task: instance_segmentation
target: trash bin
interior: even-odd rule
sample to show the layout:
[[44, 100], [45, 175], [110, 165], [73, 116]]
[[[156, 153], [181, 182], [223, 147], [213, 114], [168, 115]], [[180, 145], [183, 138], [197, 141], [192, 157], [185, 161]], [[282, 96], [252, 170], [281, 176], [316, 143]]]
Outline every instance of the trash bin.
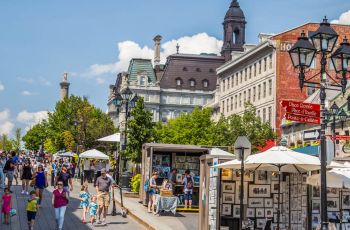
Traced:
[[125, 171], [127, 172], [122, 172], [121, 179], [120, 183], [122, 188], [127, 189], [131, 188], [130, 187], [130, 184], [132, 176], [131, 172]]

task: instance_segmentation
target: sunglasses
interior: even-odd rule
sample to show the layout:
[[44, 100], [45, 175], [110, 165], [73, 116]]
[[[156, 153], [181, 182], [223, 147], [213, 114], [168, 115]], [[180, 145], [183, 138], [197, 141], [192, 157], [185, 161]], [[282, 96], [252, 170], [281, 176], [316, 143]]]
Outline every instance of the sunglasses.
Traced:
[[59, 186], [63, 186], [63, 184], [62, 183], [58, 183]]

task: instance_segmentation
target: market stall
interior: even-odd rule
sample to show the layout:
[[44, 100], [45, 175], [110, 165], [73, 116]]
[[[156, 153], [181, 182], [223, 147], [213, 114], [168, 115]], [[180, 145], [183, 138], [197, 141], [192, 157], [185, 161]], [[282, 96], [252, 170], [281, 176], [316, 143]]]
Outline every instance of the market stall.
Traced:
[[[192, 210], [198, 211], [199, 203], [199, 194], [200, 164], [199, 157], [209, 152], [208, 148], [198, 146], [190, 145], [161, 144], [153, 143], [148, 143], [143, 145], [142, 154], [142, 176], [141, 185], [150, 178], [153, 171], [157, 171], [159, 173], [159, 177], [156, 181], [157, 185], [161, 185], [164, 179], [168, 179], [170, 173], [173, 168], [177, 169], [176, 182], [172, 189], [173, 194], [179, 198], [178, 210], [184, 207], [184, 197], [183, 193], [184, 185], [181, 183], [186, 170], [190, 170], [192, 176], [194, 181], [193, 192], [193, 201]], [[148, 197], [142, 185], [141, 187], [140, 192], [140, 198], [143, 204], [146, 205], [148, 201]]]
[[95, 179], [101, 174], [99, 173], [102, 168], [106, 168], [106, 170], [109, 170], [109, 156], [95, 149], [91, 149], [80, 154], [79, 157], [80, 159], [84, 160], [83, 165], [84, 173], [83, 178], [84, 176], [84, 181], [87, 180], [91, 182], [93, 178]]

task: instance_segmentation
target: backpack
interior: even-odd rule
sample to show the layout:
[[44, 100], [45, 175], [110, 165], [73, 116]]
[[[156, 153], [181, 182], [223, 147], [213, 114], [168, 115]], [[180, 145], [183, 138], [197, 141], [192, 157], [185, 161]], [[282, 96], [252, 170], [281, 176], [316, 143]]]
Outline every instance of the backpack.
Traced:
[[4, 167], [3, 171], [5, 172], [9, 170], [10, 170], [10, 165], [12, 162], [12, 158], [11, 158], [7, 160]]
[[148, 178], [144, 183], [144, 190], [146, 193], [150, 191], [150, 182]]
[[186, 186], [187, 189], [193, 189], [193, 180], [191, 176], [189, 177], [187, 177], [186, 180], [187, 181]]

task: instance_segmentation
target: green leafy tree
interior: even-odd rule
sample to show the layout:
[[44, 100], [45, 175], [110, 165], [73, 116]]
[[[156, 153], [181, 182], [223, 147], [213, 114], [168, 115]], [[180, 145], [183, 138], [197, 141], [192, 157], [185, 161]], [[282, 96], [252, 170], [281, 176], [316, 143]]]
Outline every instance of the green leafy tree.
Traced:
[[[49, 113], [47, 121], [35, 126], [27, 132], [23, 139], [27, 149], [37, 149], [38, 142], [47, 144], [45, 150], [53, 153], [59, 150], [74, 150], [76, 145], [81, 145], [83, 150], [98, 147], [100, 143], [95, 141], [99, 138], [114, 133], [116, 130], [110, 117], [99, 109], [89, 103], [86, 97], [70, 96], [61, 101], [57, 102], [54, 111]], [[40, 129], [43, 125], [46, 129]]]
[[1, 137], [0, 149], [5, 150], [3, 151], [8, 151], [12, 149], [12, 142], [9, 138], [8, 135], [4, 134], [2, 134]]
[[18, 151], [20, 149], [21, 143], [21, 130], [20, 128], [16, 128], [15, 133], [15, 137], [12, 141], [12, 149], [16, 151]]
[[131, 111], [131, 115], [132, 119], [129, 120], [127, 129], [128, 141], [126, 150], [127, 158], [132, 161], [137, 163], [141, 163], [142, 146], [144, 143], [153, 142], [153, 136], [154, 124], [152, 121], [152, 113], [144, 108], [144, 99], [141, 97], [137, 102], [135, 108]]

